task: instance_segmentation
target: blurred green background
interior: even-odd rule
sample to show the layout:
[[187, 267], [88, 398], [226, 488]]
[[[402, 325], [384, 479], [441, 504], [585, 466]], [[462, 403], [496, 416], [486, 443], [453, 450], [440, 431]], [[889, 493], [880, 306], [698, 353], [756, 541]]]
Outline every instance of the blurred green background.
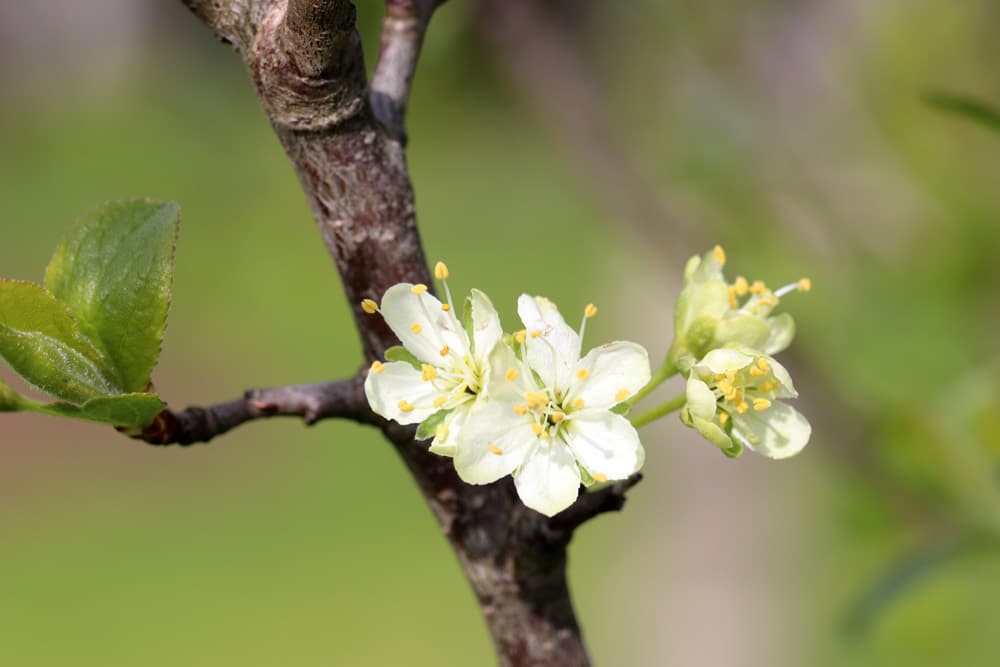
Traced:
[[[1000, 611], [1000, 355], [996, 333], [1000, 320], [1000, 136], [926, 104], [925, 94], [940, 90], [1000, 103], [998, 5], [988, 0], [756, 0], [741, 3], [452, 0], [434, 18], [410, 107], [410, 159], [428, 255], [449, 261], [455, 288], [484, 288], [514, 325], [514, 299], [523, 291], [546, 294], [571, 313], [593, 300], [602, 310], [587, 332], [591, 345], [615, 338], [640, 341], [658, 358], [670, 344], [670, 313], [684, 257], [721, 242], [733, 271], [777, 285], [809, 274], [815, 290], [783, 300], [800, 325], [798, 339], [785, 357], [802, 395], [797, 407], [814, 421], [813, 443], [794, 461], [728, 460], [670, 418], [644, 431], [647, 475], [622, 515], [602, 518], [580, 531], [571, 551], [571, 579], [588, 642], [599, 665], [994, 665], [1000, 649], [994, 621]], [[105, 428], [25, 415], [0, 415], [0, 665], [485, 665], [493, 662], [488, 634], [448, 546], [393, 451], [370, 430], [330, 421], [308, 430], [292, 420], [253, 423], [206, 446], [160, 449], [137, 444]], [[59, 237], [74, 220], [106, 199], [146, 195], [181, 202], [184, 220], [167, 342], [155, 380], [173, 407], [230, 399], [249, 387], [326, 380], [355, 371], [359, 350], [336, 277], [295, 180], [238, 61], [175, 2], [16, 0], [0, 8], [0, 275], [38, 280]], [[369, 67], [373, 63], [381, 2], [358, 2]]]

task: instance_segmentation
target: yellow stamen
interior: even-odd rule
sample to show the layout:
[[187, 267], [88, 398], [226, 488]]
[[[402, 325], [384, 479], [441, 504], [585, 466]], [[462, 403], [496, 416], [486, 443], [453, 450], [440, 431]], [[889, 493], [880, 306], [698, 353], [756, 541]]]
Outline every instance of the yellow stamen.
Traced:
[[435, 434], [436, 438], [443, 441], [447, 438], [448, 432], [448, 428], [446, 424], [441, 424], [436, 427]]
[[758, 377], [766, 376], [767, 372], [755, 366], [750, 368], [749, 373], [751, 376]]
[[549, 439], [549, 435], [547, 431], [543, 431], [538, 437], [543, 440]]
[[524, 394], [529, 408], [533, 408], [544, 405], [548, 402], [548, 396], [545, 392], [529, 391]]
[[592, 473], [591, 476], [595, 482], [601, 483], [606, 482], [608, 478], [605, 474], [599, 473]]
[[513, 335], [515, 339], [518, 343], [523, 345], [525, 341], [526, 334], [526, 330], [520, 330]]
[[595, 317], [598, 311], [596, 306], [592, 303], [591, 303], [586, 306], [585, 311], [585, 317], [590, 318]]
[[797, 286], [799, 291], [807, 292], [812, 289], [812, 282], [810, 278], [804, 277], [798, 281]]
[[761, 370], [766, 371], [770, 369], [770, 365], [766, 358], [760, 356], [756, 361], [756, 366]]
[[628, 398], [631, 393], [628, 389], [623, 388], [618, 391], [615, 396], [616, 402], [621, 402]]
[[537, 339], [538, 338], [542, 335], [542, 331], [537, 329], [532, 331], [530, 335], [533, 339]]
[[434, 268], [434, 274], [436, 279], [441, 280], [446, 280], [449, 276], [449, 272], [448, 268], [446, 264], [438, 260]]
[[714, 257], [719, 264], [725, 264], [727, 259], [726, 254], [724, 250], [721, 246], [717, 245], [712, 250]]
[[581, 380], [583, 380], [587, 378], [589, 374], [589, 371], [585, 368], [581, 368], [576, 372], [576, 376]]
[[374, 361], [371, 366], [370, 372], [376, 374], [383, 372], [385, 367], [383, 363], [379, 361]]
[[374, 300], [370, 299], [364, 299], [361, 303], [362, 310], [368, 314], [372, 314], [376, 313], [378, 309], [378, 305]]
[[410, 326], [411, 330], [414, 334], [419, 334], [422, 330], [422, 326], [418, 323], [414, 323]]
[[729, 414], [725, 412], [721, 412], [719, 415], [719, 422], [721, 427], [725, 427], [729, 419]]
[[746, 278], [742, 276], [738, 276], [733, 284], [733, 288], [736, 294], [740, 296], [745, 296], [749, 290], [749, 286]]
[[765, 398], [755, 398], [753, 404], [754, 410], [759, 411], [763, 411], [767, 409], [771, 406], [771, 401]]
[[557, 424], [562, 422], [565, 418], [565, 414], [561, 412], [555, 412], [550, 415], [552, 422]]
[[512, 381], [516, 379], [519, 375], [519, 371], [515, 368], [511, 368], [506, 372], [505, 376], [508, 381]]
[[447, 303], [443, 303], [441, 306], [441, 310], [445, 312], [446, 312], [450, 311], [451, 307], [451, 305]]
[[513, 407], [514, 412], [520, 415], [525, 415], [528, 409], [523, 405], [519, 403], [515, 403]]
[[427, 292], [428, 288], [425, 284], [416, 284], [411, 287], [411, 292], [416, 295], [421, 295]]
[[580, 409], [584, 407], [585, 403], [584, 399], [582, 398], [578, 398], [574, 400], [572, 405], [576, 409]]
[[414, 411], [414, 406], [405, 400], [401, 400], [398, 404], [398, 408], [404, 412], [408, 413]]
[[723, 396], [725, 399], [732, 402], [736, 402], [740, 397], [740, 392], [737, 388], [733, 388]]
[[749, 404], [745, 401], [740, 401], [736, 408], [739, 414], [744, 414], [749, 408]]
[[759, 391], [768, 392], [772, 391], [776, 389], [778, 385], [776, 381], [772, 379], [765, 382], [759, 387]]
[[749, 287], [749, 291], [751, 294], [760, 295], [764, 293], [767, 289], [766, 285], [763, 281], [755, 280]]
[[544, 431], [543, 427], [539, 424], [537, 422], [532, 424], [532, 429], [534, 434], [537, 435], [541, 435]]
[[732, 381], [724, 376], [722, 377], [726, 379], [720, 379], [717, 383], [717, 388], [724, 394], [722, 395], [726, 395], [734, 391], [734, 386]]
[[503, 450], [494, 444], [489, 444], [488, 447], [489, 451], [495, 455], [503, 455]]
[[729, 304], [733, 309], [738, 308], [739, 304], [736, 298], [736, 292], [735, 287], [731, 286], [728, 289], [728, 300]]
[[438, 408], [444, 405], [448, 401], [447, 397], [442, 395], [434, 399], [433, 403], [433, 407]]
[[439, 355], [443, 357], [448, 355], [449, 353], [449, 348], [447, 345], [443, 346], [439, 352]]
[[429, 364], [422, 364], [422, 381], [430, 381], [434, 380], [437, 376], [437, 369]]

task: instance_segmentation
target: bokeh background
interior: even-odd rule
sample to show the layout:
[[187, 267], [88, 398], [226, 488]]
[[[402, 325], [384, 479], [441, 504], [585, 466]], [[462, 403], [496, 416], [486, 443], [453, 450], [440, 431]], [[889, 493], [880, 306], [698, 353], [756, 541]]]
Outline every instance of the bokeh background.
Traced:
[[[633, 491], [626, 512], [588, 524], [571, 547], [571, 577], [578, 610], [597, 664], [608, 666], [714, 665], [994, 665], [1000, 652], [1000, 561], [996, 549], [1000, 527], [1000, 298], [1000, 135], [927, 104], [928, 93], [955, 93], [1000, 104], [998, 4], [989, 0], [554, 1], [451, 0], [433, 20], [411, 105], [409, 154], [428, 255], [447, 260], [460, 291], [476, 285], [490, 293], [514, 328], [514, 300], [522, 290], [549, 295], [571, 313], [593, 300], [602, 310], [587, 332], [591, 344], [617, 338], [640, 341], [658, 358], [670, 343], [670, 314], [684, 258], [720, 242], [734, 271], [776, 285], [809, 274], [816, 288], [783, 301], [799, 322], [798, 340], [784, 357], [803, 396], [796, 406], [814, 422], [814, 442], [795, 460], [727, 459], [671, 418], [644, 431], [647, 480]], [[399, 460], [371, 430], [332, 421], [307, 429], [290, 420], [251, 424], [205, 447], [153, 449], [106, 429], [25, 415], [0, 418], [0, 664], [30, 666], [489, 665], [490, 641], [453, 556]], [[38, 280], [61, 234], [74, 220], [107, 198], [150, 196], [180, 201], [184, 214], [173, 307], [156, 386], [173, 407], [227, 400], [249, 387], [322, 380], [353, 373], [360, 355], [337, 279], [291, 170], [259, 109], [241, 63], [175, 1], [16, 0], [0, 4], [0, 275]], [[369, 67], [374, 59], [381, 3], [358, 2]]]

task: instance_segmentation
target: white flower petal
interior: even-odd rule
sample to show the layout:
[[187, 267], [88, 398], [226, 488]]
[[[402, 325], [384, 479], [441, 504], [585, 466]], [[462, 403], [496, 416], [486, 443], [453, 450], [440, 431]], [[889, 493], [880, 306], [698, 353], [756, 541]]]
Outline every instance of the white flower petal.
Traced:
[[686, 393], [687, 407], [691, 414], [705, 420], [711, 420], [714, 416], [716, 412], [717, 398], [714, 393], [706, 383], [696, 378], [692, 374], [687, 381]]
[[576, 365], [571, 381], [571, 385], [564, 402], [570, 405], [577, 398], [582, 398], [587, 409], [608, 409], [632, 396], [650, 381], [650, 365], [647, 351], [640, 345], [630, 342], [613, 342], [593, 349]]
[[794, 320], [790, 314], [786, 313], [782, 313], [774, 317], [768, 318], [767, 322], [770, 327], [770, 333], [767, 339], [761, 346], [761, 351], [766, 354], [771, 355], [776, 354], [786, 349], [791, 343], [795, 334], [795, 327]]
[[793, 386], [792, 379], [786, 368], [775, 360], [769, 357], [768, 360], [770, 367], [776, 381], [778, 382], [779, 388], [776, 393], [776, 398], [794, 398], [798, 397], [798, 393]]
[[567, 419], [567, 428], [566, 441], [578, 461], [595, 478], [602, 475], [611, 480], [624, 479], [636, 471], [644, 458], [641, 454], [642, 446], [637, 432], [630, 422], [622, 416], [606, 411], [604, 412], [585, 413]]
[[[384, 364], [380, 372], [369, 372], [365, 382], [365, 393], [372, 410], [383, 417], [404, 424], [413, 424], [420, 423], [440, 408], [432, 406], [436, 397], [448, 394], [437, 389], [432, 382], [422, 380], [421, 372], [405, 362], [390, 362]], [[413, 408], [405, 411], [400, 405]]]
[[518, 312], [526, 331], [526, 358], [531, 368], [539, 374], [544, 385], [558, 390], [568, 388], [571, 375], [580, 355], [581, 342], [578, 333], [567, 325], [554, 303], [543, 297], [534, 297], [524, 294], [518, 299]]
[[766, 410], [758, 412], [750, 411], [740, 416], [734, 415], [734, 430], [742, 435], [753, 450], [774, 459], [782, 459], [795, 455], [805, 447], [811, 435], [811, 427], [806, 418], [791, 407], [781, 402], [775, 402]]
[[488, 374], [484, 379], [483, 394], [491, 400], [505, 401], [510, 403], [523, 402], [525, 391], [538, 391], [529, 368], [518, 359], [511, 348], [501, 342], [494, 347], [487, 359]]
[[527, 506], [547, 516], [552, 516], [572, 505], [578, 495], [581, 482], [580, 472], [572, 452], [566, 444], [559, 439], [547, 440], [537, 440], [528, 452], [524, 464], [514, 477], [517, 491], [522, 502]]
[[476, 401], [467, 401], [448, 413], [442, 423], [445, 428], [443, 438], [435, 434], [428, 451], [441, 456], [452, 457], [456, 454], [460, 435], [467, 421], [472, 409], [476, 405]]
[[718, 348], [710, 351], [705, 356], [695, 367], [699, 371], [706, 369], [714, 374], [721, 374], [731, 370], [738, 370], [745, 367], [754, 361], [754, 357], [739, 350], [728, 348]]
[[455, 459], [455, 468], [462, 480], [472, 484], [484, 484], [492, 482], [511, 473], [523, 463], [526, 452], [537, 438], [532, 429], [533, 418], [529, 415], [517, 415], [511, 403], [496, 401], [477, 405], [470, 413], [468, 420], [460, 432]]
[[472, 289], [470, 295], [472, 313], [474, 352], [476, 358], [482, 363], [490, 353], [503, 336], [503, 332], [498, 313], [487, 295], [478, 289]]
[[439, 353], [446, 345], [458, 358], [468, 353], [468, 337], [456, 320], [453, 313], [442, 311], [440, 301], [430, 293], [414, 294], [410, 283], [400, 283], [389, 288], [382, 299], [380, 311], [387, 324], [400, 340], [406, 349], [423, 362], [442, 368], [448, 359]]

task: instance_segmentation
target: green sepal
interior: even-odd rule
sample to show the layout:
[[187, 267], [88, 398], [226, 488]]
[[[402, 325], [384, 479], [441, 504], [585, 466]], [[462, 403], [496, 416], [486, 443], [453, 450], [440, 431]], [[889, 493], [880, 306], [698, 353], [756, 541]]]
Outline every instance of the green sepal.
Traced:
[[582, 466], [578, 465], [579, 472], [580, 470], [581, 481], [584, 486], [588, 488], [594, 485], [596, 482], [587, 470]]
[[475, 341], [474, 330], [473, 309], [471, 297], [466, 297], [461, 318], [461, 323], [469, 341], [470, 350], [475, 354]]
[[27, 404], [24, 408], [40, 413], [103, 423], [115, 426], [139, 428], [149, 425], [166, 406], [157, 395], [146, 393], [132, 393], [93, 398], [80, 405], [59, 402], [50, 404], [33, 403]]
[[401, 346], [394, 346], [387, 349], [385, 353], [385, 359], [388, 361], [401, 361], [409, 364], [417, 370], [421, 370], [422, 366], [421, 362], [410, 352]]
[[632, 411], [632, 406], [629, 402], [625, 401], [618, 404], [611, 408], [611, 412], [622, 416], [626, 416]]
[[434, 437], [438, 426], [443, 423], [452, 409], [442, 409], [432, 414], [419, 425], [415, 436], [417, 440], [426, 440]]
[[730, 447], [721, 449], [722, 452], [726, 457], [735, 459], [740, 457], [744, 451], [744, 447], [739, 441], [733, 440]]

